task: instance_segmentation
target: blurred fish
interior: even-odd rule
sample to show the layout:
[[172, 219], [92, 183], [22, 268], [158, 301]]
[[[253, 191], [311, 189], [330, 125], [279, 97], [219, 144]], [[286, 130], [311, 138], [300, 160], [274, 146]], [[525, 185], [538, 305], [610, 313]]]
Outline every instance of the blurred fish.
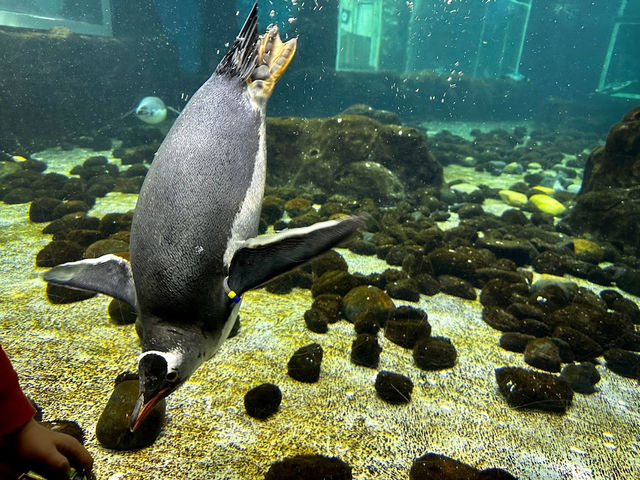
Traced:
[[161, 98], [154, 96], [147, 96], [142, 98], [138, 105], [133, 109], [123, 115], [122, 118], [135, 113], [136, 117], [142, 121], [149, 124], [158, 124], [162, 122], [166, 119], [168, 110], [178, 115], [182, 112], [172, 107], [167, 107]]

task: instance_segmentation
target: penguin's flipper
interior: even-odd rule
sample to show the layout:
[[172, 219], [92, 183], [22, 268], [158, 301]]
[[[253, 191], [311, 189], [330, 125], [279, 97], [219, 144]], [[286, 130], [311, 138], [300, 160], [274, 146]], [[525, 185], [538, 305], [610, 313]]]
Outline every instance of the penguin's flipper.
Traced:
[[229, 269], [228, 285], [230, 289], [240, 294], [265, 282], [289, 270], [306, 262], [336, 245], [350, 236], [359, 228], [365, 224], [367, 217], [361, 216], [351, 216], [335, 220], [320, 222], [307, 227], [286, 230], [275, 235], [253, 238], [246, 241], [241, 248], [236, 251], [231, 261]]
[[136, 308], [136, 296], [133, 277], [130, 263], [123, 258], [110, 254], [93, 259], [88, 259], [61, 264], [44, 273], [43, 278], [46, 282], [71, 288], [92, 291], [105, 294], [125, 302]]
[[175, 115], [180, 115], [181, 113], [181, 111], [175, 108], [168, 106], [166, 107], [167, 111], [172, 111], [170, 112], [177, 114]]

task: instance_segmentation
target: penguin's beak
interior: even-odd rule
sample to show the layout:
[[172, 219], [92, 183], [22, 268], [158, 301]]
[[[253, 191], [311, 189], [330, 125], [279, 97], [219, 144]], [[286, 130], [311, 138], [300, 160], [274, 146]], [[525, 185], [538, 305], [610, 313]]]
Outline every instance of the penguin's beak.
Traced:
[[149, 400], [145, 401], [145, 397], [144, 393], [140, 393], [130, 417], [130, 431], [133, 432], [137, 430], [154, 407], [157, 403], [160, 400], [169, 393], [171, 387], [165, 387], [152, 396]]

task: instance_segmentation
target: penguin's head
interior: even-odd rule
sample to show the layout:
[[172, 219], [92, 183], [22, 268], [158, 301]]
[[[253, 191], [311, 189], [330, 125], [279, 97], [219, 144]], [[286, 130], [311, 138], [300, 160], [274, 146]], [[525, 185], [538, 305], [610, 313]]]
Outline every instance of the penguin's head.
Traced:
[[158, 402], [170, 394], [186, 381], [192, 372], [186, 372], [179, 354], [173, 352], [147, 351], [142, 354], [138, 361], [139, 387], [139, 394], [130, 418], [130, 428], [132, 432], [136, 430]]

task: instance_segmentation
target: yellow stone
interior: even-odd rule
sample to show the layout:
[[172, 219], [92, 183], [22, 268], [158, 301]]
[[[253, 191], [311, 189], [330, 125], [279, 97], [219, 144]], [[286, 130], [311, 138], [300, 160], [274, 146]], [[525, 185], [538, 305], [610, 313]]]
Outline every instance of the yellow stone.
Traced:
[[551, 197], [545, 194], [535, 194], [530, 197], [529, 201], [534, 205], [541, 211], [555, 216], [562, 214], [566, 209], [566, 208], [563, 204]]
[[576, 238], [572, 240], [574, 251], [576, 255], [585, 254], [589, 254], [599, 260], [603, 258], [604, 252], [601, 246], [594, 242], [586, 239], [580, 238]]
[[507, 189], [503, 189], [498, 192], [501, 199], [506, 203], [510, 205], [518, 207], [524, 207], [527, 203], [527, 198], [525, 194]]
[[554, 193], [554, 189], [552, 188], [539, 185], [535, 185], [537, 186], [533, 186], [532, 189], [542, 192], [543, 194], [550, 195]]

